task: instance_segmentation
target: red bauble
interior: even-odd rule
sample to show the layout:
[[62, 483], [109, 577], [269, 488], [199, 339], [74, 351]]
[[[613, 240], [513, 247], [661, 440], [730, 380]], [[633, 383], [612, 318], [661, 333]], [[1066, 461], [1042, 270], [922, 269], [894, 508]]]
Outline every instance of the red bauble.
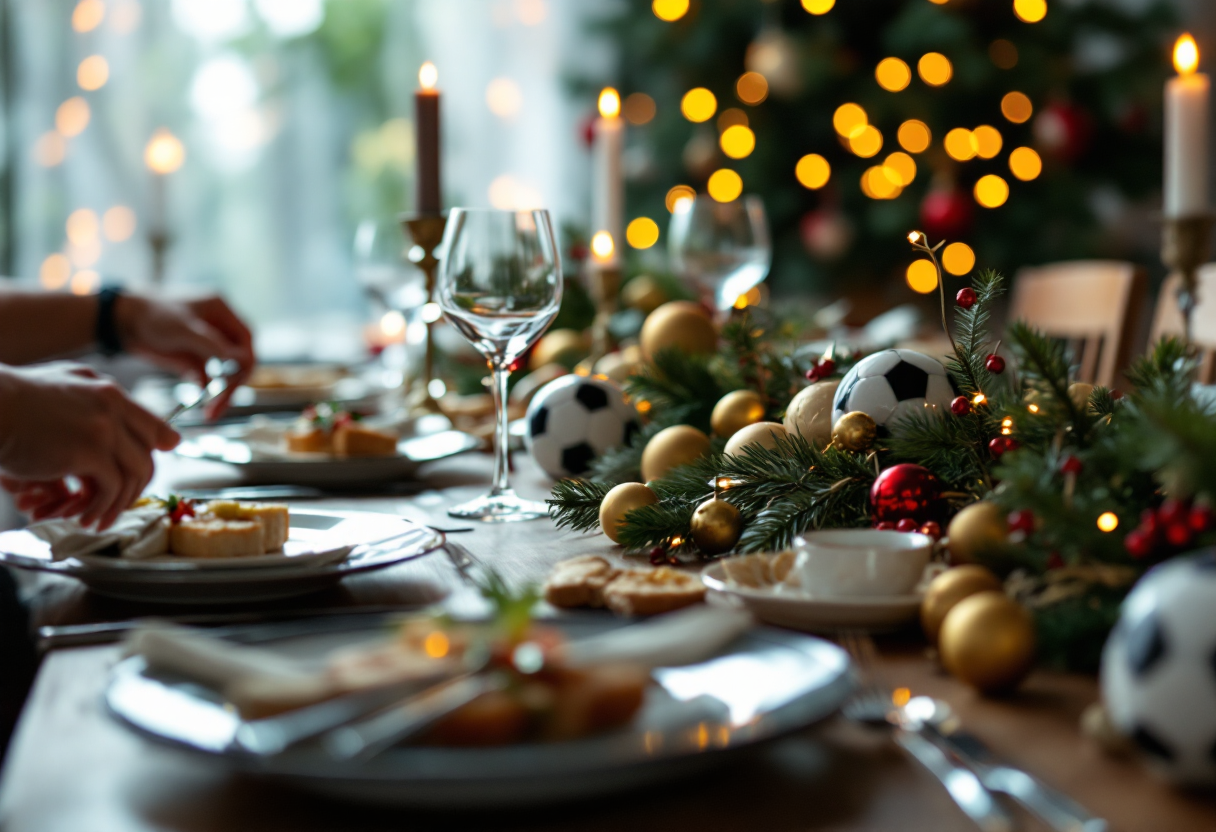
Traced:
[[1036, 520], [1033, 511], [1026, 509], [1022, 509], [1010, 513], [1007, 518], [1007, 524], [1010, 532], [1019, 531], [1024, 534], [1028, 535], [1034, 532], [1036, 525]]
[[1020, 448], [1021, 446], [1019, 441], [1011, 437], [1005, 437], [1004, 450], [1006, 452], [1014, 451]]
[[1189, 545], [1193, 537], [1193, 531], [1185, 520], [1182, 522], [1171, 523], [1165, 526], [1165, 539], [1172, 546], [1180, 548]]
[[1164, 501], [1157, 511], [1157, 516], [1162, 525], [1173, 525], [1186, 524], [1189, 513], [1189, 507], [1184, 501], [1172, 498]]
[[875, 530], [892, 531], [896, 529], [896, 524], [890, 521], [882, 521], [876, 523], [874, 526]]
[[1082, 472], [1084, 465], [1080, 459], [1072, 455], [1068, 455], [1062, 461], [1060, 465], [1061, 472], [1065, 474], [1078, 475]]
[[912, 518], [918, 526], [930, 520], [940, 520], [941, 497], [940, 482], [932, 473], [922, 466], [904, 463], [891, 466], [880, 473], [872, 486], [870, 497], [875, 519], [880, 522], [888, 521], [897, 523], [906, 518]]
[[965, 396], [960, 395], [952, 400], [950, 406], [952, 413], [957, 416], [962, 416], [971, 412], [971, 404], [969, 399]]
[[1146, 557], [1151, 554], [1154, 546], [1154, 542], [1152, 536], [1141, 529], [1135, 529], [1127, 534], [1124, 540], [1125, 548], [1132, 557], [1137, 559]]
[[988, 371], [995, 374], [1001, 374], [1005, 370], [1006, 362], [1001, 356], [995, 354], [991, 354], [986, 357], [985, 367]]
[[1006, 437], [999, 436], [992, 439], [988, 444], [988, 448], [993, 457], [998, 459], [1010, 448], [1008, 447], [1009, 441]]
[[940, 524], [935, 521], [929, 521], [920, 526], [919, 532], [935, 539], [940, 539], [942, 535], [942, 530]]
[[968, 231], [971, 225], [973, 214], [973, 201], [969, 195], [960, 189], [952, 188], [930, 190], [921, 203], [920, 212], [921, 225], [924, 232], [933, 238], [957, 239]]
[[1085, 111], [1069, 103], [1057, 102], [1048, 105], [1040, 111], [1033, 124], [1033, 132], [1036, 144], [1048, 154], [1064, 161], [1073, 161], [1080, 157], [1088, 148], [1092, 131], [1091, 119]]
[[919, 526], [917, 521], [909, 517], [905, 517], [896, 523], [896, 530], [905, 533], [916, 532]]
[[1216, 517], [1211, 507], [1207, 505], [1196, 505], [1191, 509], [1188, 520], [1190, 527], [1194, 532], [1199, 533], [1206, 531], [1211, 528]]
[[842, 213], [834, 209], [827, 208], [805, 213], [799, 223], [800, 237], [804, 247], [811, 256], [822, 261], [834, 261], [847, 252], [855, 237], [854, 227]]
[[956, 304], [960, 307], [966, 310], [970, 309], [977, 300], [977, 296], [974, 290], [969, 287], [964, 287], [957, 292], [956, 297]]

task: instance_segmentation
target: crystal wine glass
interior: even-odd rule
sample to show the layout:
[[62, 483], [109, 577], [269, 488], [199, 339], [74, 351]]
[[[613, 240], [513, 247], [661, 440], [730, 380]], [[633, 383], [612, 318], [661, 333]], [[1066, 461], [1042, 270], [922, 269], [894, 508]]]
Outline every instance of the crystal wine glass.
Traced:
[[562, 289], [560, 258], [549, 214], [546, 210], [516, 211], [459, 208], [451, 210], [444, 235], [437, 284], [437, 301], [450, 322], [486, 358], [492, 372], [496, 420], [493, 486], [487, 495], [448, 510], [451, 516], [495, 522], [532, 519], [549, 515], [543, 502], [520, 499], [508, 484], [507, 383], [511, 364], [546, 330], [558, 312]]
[[669, 227], [669, 249], [674, 268], [717, 309], [720, 317], [725, 317], [738, 298], [764, 280], [771, 265], [772, 252], [768, 225], [762, 201], [758, 196], [746, 196], [731, 202], [720, 203], [705, 194], [693, 198], [680, 200], [676, 204]]

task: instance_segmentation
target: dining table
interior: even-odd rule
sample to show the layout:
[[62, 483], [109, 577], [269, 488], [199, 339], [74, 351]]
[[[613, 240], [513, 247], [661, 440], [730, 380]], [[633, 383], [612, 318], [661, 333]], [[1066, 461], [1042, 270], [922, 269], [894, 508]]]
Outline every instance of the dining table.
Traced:
[[[754, 748], [724, 754], [718, 766], [693, 776], [577, 802], [493, 810], [404, 810], [353, 805], [240, 774], [136, 734], [108, 714], [102, 700], [109, 673], [123, 653], [120, 643], [77, 644], [50, 638], [0, 774], [0, 828], [8, 832], [384, 832], [399, 830], [782, 830], [969, 830], [975, 828], [935, 779], [909, 759], [887, 733], [837, 717]], [[1109, 753], [1081, 731], [1081, 714], [1100, 697], [1095, 676], [1038, 669], [1011, 695], [997, 698], [982, 696], [940, 669], [914, 622], [902, 631], [876, 637], [875, 681], [946, 700], [967, 727], [998, 754], [1067, 794], [1120, 832], [1216, 830], [1216, 795], [1179, 789], [1156, 778], [1136, 758]], [[316, 508], [386, 512], [439, 528], [475, 563], [495, 569], [510, 583], [542, 582], [554, 563], [590, 553], [624, 562], [621, 550], [600, 534], [559, 530], [551, 519], [499, 524], [453, 521], [444, 509], [487, 489], [493, 463], [487, 454], [471, 453], [426, 465], [412, 481], [392, 488], [329, 492], [306, 502]], [[447, 550], [385, 568], [348, 577], [335, 587], [295, 599], [239, 608], [251, 616], [289, 617], [315, 610], [414, 609], [467, 602], [474, 591]], [[173, 608], [101, 597], [68, 577], [39, 573], [25, 582], [33, 630], [127, 620], [135, 617], [230, 612], [231, 608]], [[160, 454], [151, 492], [233, 486], [238, 474], [224, 465]], [[525, 454], [514, 455], [516, 488], [527, 497], [544, 498], [551, 484]], [[1026, 814], [1015, 814], [1020, 829], [1044, 829]]]

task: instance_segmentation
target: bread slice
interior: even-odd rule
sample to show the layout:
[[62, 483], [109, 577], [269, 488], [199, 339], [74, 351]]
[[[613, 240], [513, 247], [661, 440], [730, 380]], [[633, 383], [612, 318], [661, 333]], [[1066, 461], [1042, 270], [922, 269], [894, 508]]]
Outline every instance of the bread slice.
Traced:
[[704, 599], [705, 589], [698, 575], [676, 570], [669, 567], [650, 569], [625, 570], [609, 583], [603, 591], [604, 604], [614, 612], [626, 616], [660, 614], [700, 602]]
[[262, 523], [255, 520], [229, 520], [205, 516], [197, 519], [184, 519], [170, 528], [170, 552], [180, 556], [202, 558], [225, 558], [255, 556], [265, 553], [266, 532]]
[[334, 428], [332, 440], [333, 452], [340, 456], [391, 456], [397, 454], [398, 437], [390, 433], [373, 429], [355, 422], [348, 422]]
[[603, 593], [605, 586], [621, 572], [604, 558], [596, 556], [582, 556], [559, 562], [544, 585], [544, 596], [547, 601], [557, 607], [569, 608], [586, 606], [599, 607], [604, 606]]
[[331, 437], [328, 431], [315, 427], [310, 427], [304, 429], [294, 428], [284, 433], [284, 443], [287, 451], [302, 453], [330, 453], [332, 449]]
[[261, 522], [265, 530], [265, 552], [279, 551], [287, 541], [289, 533], [289, 509], [287, 505], [252, 502], [240, 502], [233, 500], [218, 500], [208, 503], [206, 512], [218, 518], [229, 520], [245, 520]]
[[766, 588], [785, 582], [791, 573], [796, 557], [792, 550], [775, 553], [762, 553], [724, 558], [721, 563], [729, 583], [749, 588]]

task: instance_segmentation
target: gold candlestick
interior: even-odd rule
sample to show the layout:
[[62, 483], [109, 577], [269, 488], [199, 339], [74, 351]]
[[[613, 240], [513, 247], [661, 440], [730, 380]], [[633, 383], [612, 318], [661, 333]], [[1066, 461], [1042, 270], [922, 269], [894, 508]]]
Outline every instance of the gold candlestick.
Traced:
[[1166, 217], [1164, 221], [1161, 257], [1164, 265], [1180, 274], [1181, 280], [1177, 298], [1178, 306], [1183, 318], [1185, 342], [1190, 345], [1192, 334], [1192, 319], [1197, 300], [1198, 269], [1207, 259], [1210, 251], [1213, 226], [1216, 222], [1216, 215], [1205, 213], [1180, 217]]
[[[436, 270], [439, 263], [433, 252], [442, 240], [447, 218], [440, 214], [428, 214], [402, 215], [400, 220], [414, 243], [423, 249], [423, 256], [416, 264], [424, 273], [426, 281], [426, 293], [428, 305], [435, 302]], [[424, 306], [423, 317], [426, 327], [425, 352], [423, 373], [421, 378], [414, 377], [410, 383], [411, 389], [407, 395], [406, 406], [411, 412], [441, 413], [438, 402], [431, 393], [430, 388], [434, 375], [435, 344], [433, 334], [433, 328], [439, 316], [429, 315]]]

